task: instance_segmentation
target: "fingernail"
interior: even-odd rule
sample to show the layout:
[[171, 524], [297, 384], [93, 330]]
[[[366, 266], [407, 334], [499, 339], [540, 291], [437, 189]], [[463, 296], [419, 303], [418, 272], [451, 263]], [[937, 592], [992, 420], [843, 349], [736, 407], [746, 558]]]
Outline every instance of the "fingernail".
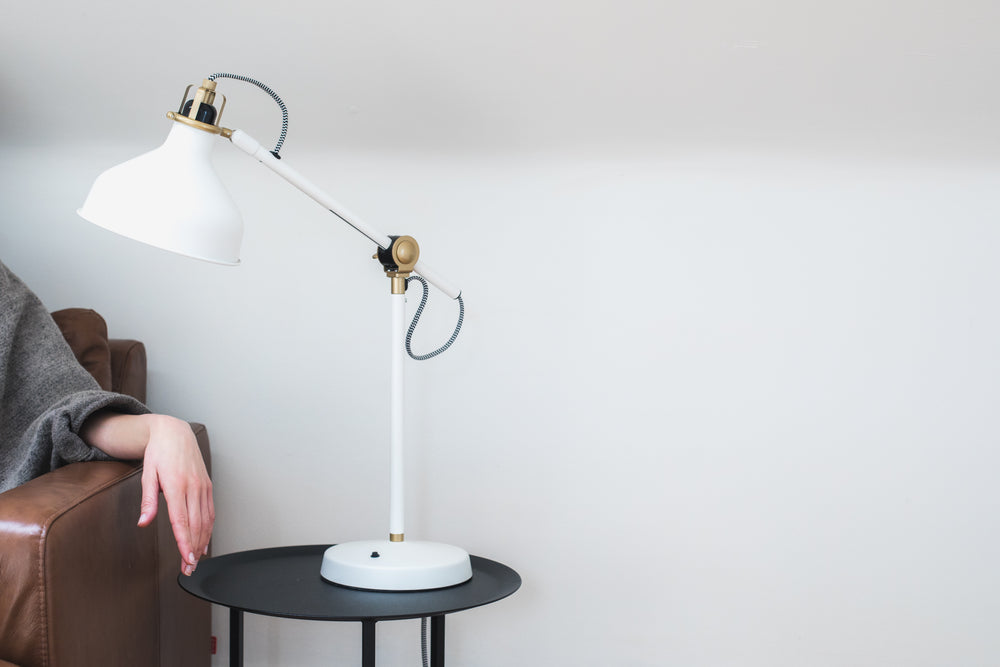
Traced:
[[146, 521], [148, 514], [144, 513], [139, 517], [139, 522], [140, 524]]
[[203, 555], [207, 556], [209, 552], [209, 549], [207, 545], [206, 546], [203, 551]]
[[192, 551], [188, 556], [188, 562], [194, 565], [197, 563], [197, 558], [196, 558], [194, 553]]
[[193, 572], [193, 568], [189, 565], [185, 565], [184, 569], [183, 567], [183, 572], [186, 576], [190, 576]]

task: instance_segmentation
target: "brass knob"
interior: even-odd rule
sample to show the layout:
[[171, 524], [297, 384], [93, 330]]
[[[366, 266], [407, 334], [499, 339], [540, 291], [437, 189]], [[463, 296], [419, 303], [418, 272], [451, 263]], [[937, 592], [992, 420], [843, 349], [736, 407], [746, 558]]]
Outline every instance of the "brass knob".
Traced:
[[392, 251], [393, 260], [399, 268], [399, 272], [407, 272], [412, 271], [419, 258], [419, 247], [415, 239], [409, 236], [401, 236], [393, 242]]

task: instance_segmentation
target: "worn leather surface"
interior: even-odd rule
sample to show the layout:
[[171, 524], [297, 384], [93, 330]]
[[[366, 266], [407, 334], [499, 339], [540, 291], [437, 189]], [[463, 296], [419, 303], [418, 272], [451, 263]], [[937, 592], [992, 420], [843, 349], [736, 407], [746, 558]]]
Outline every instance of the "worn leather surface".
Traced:
[[154, 530], [140, 530], [135, 526], [137, 499], [141, 491], [141, 469], [132, 464], [120, 462], [72, 463], [0, 495], [0, 656], [24, 667], [67, 665], [158, 665], [157, 588], [157, 536]]
[[[210, 663], [211, 606], [183, 592], [176, 583], [180, 562], [163, 498], [154, 528], [141, 529], [136, 526], [141, 492], [141, 466], [131, 462], [88, 462], [65, 466], [0, 495], [0, 667], [102, 667], [120, 665], [151, 667], [207, 667]], [[109, 371], [111, 389], [145, 400], [146, 368], [145, 349], [139, 341], [107, 341], [111, 356]], [[209, 439], [204, 425], [191, 424], [206, 461], [210, 465]], [[81, 349], [97, 358], [100, 348], [91, 329]], [[86, 313], [78, 315], [90, 327], [95, 321]]]
[[112, 391], [112, 366], [106, 321], [95, 310], [80, 308], [71, 308], [53, 312], [52, 316], [79, 361], [91, 374], [104, 390]]
[[146, 351], [143, 343], [139, 341], [122, 339], [112, 339], [108, 341], [111, 355], [109, 376], [111, 383], [111, 390], [120, 393], [129, 395], [144, 403], [146, 399], [147, 367]]

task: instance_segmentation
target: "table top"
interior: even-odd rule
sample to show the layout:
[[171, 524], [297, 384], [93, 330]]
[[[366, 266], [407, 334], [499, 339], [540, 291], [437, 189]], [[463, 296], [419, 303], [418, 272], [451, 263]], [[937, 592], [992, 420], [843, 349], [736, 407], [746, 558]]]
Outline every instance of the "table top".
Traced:
[[489, 604], [513, 594], [521, 585], [520, 576], [512, 569], [498, 562], [471, 555], [473, 577], [469, 581], [449, 588], [424, 591], [388, 592], [356, 590], [329, 583], [321, 578], [320, 571], [324, 552], [331, 545], [309, 545], [271, 548], [239, 552], [202, 560], [192, 577], [179, 576], [179, 583], [184, 590], [207, 601], [234, 609], [264, 615], [302, 619], [338, 621], [393, 620], [442, 615]]

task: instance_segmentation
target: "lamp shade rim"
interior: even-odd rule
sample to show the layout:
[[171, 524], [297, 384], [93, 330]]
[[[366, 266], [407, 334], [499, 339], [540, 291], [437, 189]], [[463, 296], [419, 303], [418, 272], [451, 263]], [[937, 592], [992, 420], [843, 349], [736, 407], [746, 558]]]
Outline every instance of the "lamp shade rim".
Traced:
[[224, 259], [172, 248], [162, 244], [150, 242], [136, 235], [129, 234], [114, 228], [103, 223], [98, 219], [88, 216], [84, 209], [85, 207], [77, 208], [77, 213], [80, 217], [96, 226], [128, 239], [142, 243], [145, 245], [189, 258], [225, 266], [239, 266], [242, 260], [238, 257], [231, 260]]

